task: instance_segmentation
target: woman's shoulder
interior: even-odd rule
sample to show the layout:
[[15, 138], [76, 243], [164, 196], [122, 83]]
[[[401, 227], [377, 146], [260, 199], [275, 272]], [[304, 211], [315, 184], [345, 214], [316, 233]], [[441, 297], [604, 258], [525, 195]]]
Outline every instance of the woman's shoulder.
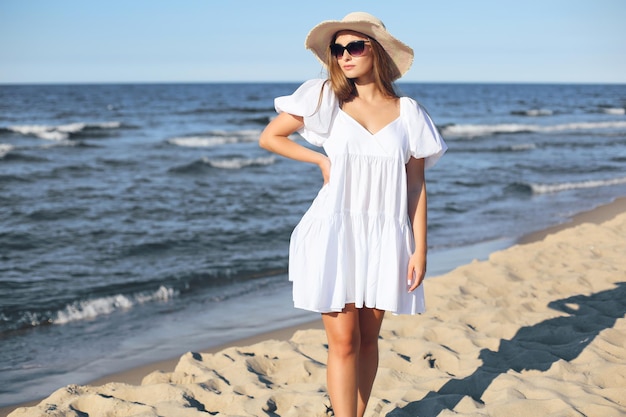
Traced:
[[421, 107], [419, 103], [414, 98], [407, 96], [400, 96], [399, 98], [401, 105], [401, 106], [406, 107], [417, 108]]
[[402, 97], [402, 117], [406, 127], [409, 141], [409, 147], [410, 155], [416, 158], [426, 158], [425, 167], [429, 168], [435, 164], [438, 160], [447, 150], [447, 146], [440, 134], [437, 127], [431, 118], [425, 107], [416, 100], [409, 97]]
[[337, 101], [329, 82], [323, 79], [311, 79], [304, 82], [290, 95], [275, 98], [275, 106], [277, 111], [283, 111], [301, 116], [310, 116], [319, 111], [326, 112], [332, 112], [337, 105]]
[[401, 114], [405, 117], [403, 118], [420, 119], [429, 118], [428, 112], [422, 104], [415, 99], [411, 97], [407, 96], [400, 96], [401, 110]]
[[326, 80], [322, 79], [313, 79], [303, 82], [292, 95], [277, 97], [274, 102], [277, 112], [285, 112], [297, 116], [303, 117], [304, 125], [299, 133], [311, 142], [319, 146], [323, 143], [331, 128], [333, 120], [338, 108], [338, 103], [335, 95]]

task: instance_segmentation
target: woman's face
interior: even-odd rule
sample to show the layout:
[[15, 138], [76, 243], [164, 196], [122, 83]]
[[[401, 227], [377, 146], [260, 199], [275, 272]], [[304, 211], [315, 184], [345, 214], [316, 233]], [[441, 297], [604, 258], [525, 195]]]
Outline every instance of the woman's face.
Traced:
[[338, 34], [334, 43], [341, 46], [346, 47], [352, 42], [365, 41], [365, 48], [360, 56], [352, 56], [348, 51], [344, 49], [342, 54], [335, 58], [346, 77], [352, 79], [366, 79], [372, 76], [373, 62], [373, 56], [371, 46], [368, 38], [357, 32], [347, 31], [343, 31]]

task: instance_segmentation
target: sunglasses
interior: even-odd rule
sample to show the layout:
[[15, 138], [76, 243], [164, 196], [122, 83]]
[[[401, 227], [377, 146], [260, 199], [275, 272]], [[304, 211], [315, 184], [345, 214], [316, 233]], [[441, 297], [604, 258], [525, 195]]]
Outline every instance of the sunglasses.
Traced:
[[340, 44], [335, 43], [330, 46], [330, 50], [332, 55], [337, 59], [342, 57], [345, 50], [353, 57], [359, 57], [363, 55], [365, 51], [365, 44], [370, 41], [361, 40], [358, 41], [353, 41], [344, 46]]

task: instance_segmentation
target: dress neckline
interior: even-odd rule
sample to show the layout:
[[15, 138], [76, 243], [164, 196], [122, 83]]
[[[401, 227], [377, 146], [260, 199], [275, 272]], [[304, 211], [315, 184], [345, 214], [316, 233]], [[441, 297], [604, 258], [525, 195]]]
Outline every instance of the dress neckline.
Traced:
[[340, 107], [339, 106], [339, 111], [355, 124], [358, 126], [370, 136], [373, 137], [377, 136], [380, 133], [400, 120], [402, 116], [403, 111], [403, 107], [402, 102], [403, 97], [400, 97], [399, 100], [400, 107], [400, 111], [398, 117], [397, 117], [387, 124], [380, 129], [373, 133]]

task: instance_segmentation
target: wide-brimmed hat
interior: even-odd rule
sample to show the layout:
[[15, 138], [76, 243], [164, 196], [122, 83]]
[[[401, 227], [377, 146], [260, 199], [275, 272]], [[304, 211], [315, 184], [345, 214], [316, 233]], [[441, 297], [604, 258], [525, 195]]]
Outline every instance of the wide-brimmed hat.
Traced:
[[344, 30], [350, 30], [358, 32], [376, 40], [386, 51], [397, 68], [397, 73], [394, 79], [398, 78], [405, 74], [411, 66], [414, 58], [414, 53], [412, 48], [397, 39], [390, 34], [381, 20], [368, 13], [362, 12], [354, 12], [347, 15], [340, 21], [335, 20], [325, 21], [315, 26], [308, 34], [305, 41], [305, 47], [311, 50], [322, 63], [327, 66], [326, 58], [328, 49], [334, 35], [338, 32]]

